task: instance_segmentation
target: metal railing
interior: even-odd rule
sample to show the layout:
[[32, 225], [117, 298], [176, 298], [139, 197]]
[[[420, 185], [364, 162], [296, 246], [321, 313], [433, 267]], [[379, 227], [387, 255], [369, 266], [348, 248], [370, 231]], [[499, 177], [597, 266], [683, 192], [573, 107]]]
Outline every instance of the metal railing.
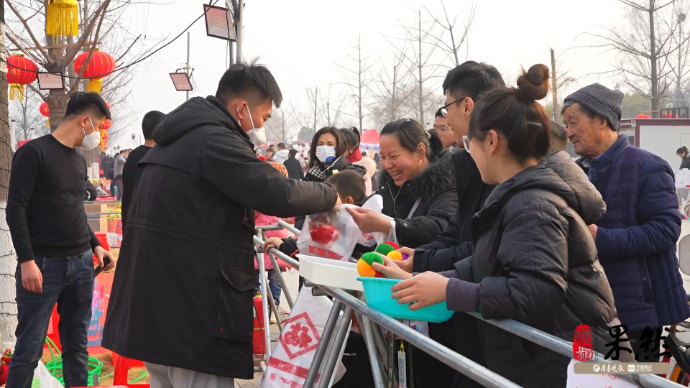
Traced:
[[[370, 321], [375, 323], [403, 339], [457, 371], [487, 387], [520, 387], [511, 381], [474, 362], [392, 318], [373, 309], [363, 302], [343, 290], [320, 285], [314, 285], [335, 299], [335, 303], [340, 303], [353, 312], [356, 317], [361, 317], [365, 327]], [[555, 336], [510, 319], [483, 319], [479, 313], [469, 313], [474, 317], [569, 358], [573, 358], [572, 343]], [[645, 374], [620, 374], [610, 373], [624, 380], [646, 387], [682, 387], [680, 385], [655, 375]], [[385, 380], [382, 374], [382, 366], [375, 354], [376, 350], [368, 346], [368, 350], [374, 375], [375, 384], [378, 388], [383, 386]], [[276, 249], [271, 249], [270, 253], [278, 257], [294, 268], [299, 269], [299, 262]], [[259, 227], [264, 230], [276, 230], [289, 224], [280, 221], [278, 226]], [[264, 241], [255, 235], [253, 241], [262, 246]], [[288, 230], [294, 233], [299, 231], [290, 226]], [[366, 342], [370, 345], [372, 338], [365, 338]], [[603, 354], [597, 354], [598, 358], [604, 360]], [[369, 336], [371, 332], [365, 332], [365, 337]], [[311, 388], [311, 385], [305, 384], [306, 388]]]

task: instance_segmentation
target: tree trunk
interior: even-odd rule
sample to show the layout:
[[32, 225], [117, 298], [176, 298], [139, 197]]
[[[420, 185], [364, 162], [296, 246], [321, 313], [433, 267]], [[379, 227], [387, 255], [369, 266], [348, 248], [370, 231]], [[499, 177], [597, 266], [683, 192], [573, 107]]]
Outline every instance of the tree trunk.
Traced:
[[658, 86], [658, 75], [657, 71], [658, 61], [656, 47], [654, 24], [655, 0], [650, 0], [648, 12], [649, 12], [650, 32], [650, 57], [651, 93], [651, 113], [653, 118], [660, 118], [660, 112]]
[[49, 109], [50, 131], [52, 134], [62, 122], [64, 118], [67, 104], [69, 97], [63, 90], [51, 90], [48, 95], [47, 102]]
[[8, 92], [6, 58], [7, 54], [5, 43], [5, 33], [6, 29], [4, 13], [4, 0], [0, 0], [0, 123], [0, 170], [0, 341], [15, 341], [14, 331], [17, 323], [17, 308], [15, 300], [16, 291], [15, 286], [16, 256], [6, 220], [6, 211], [12, 155], [10, 140], [8, 109]]
[[553, 105], [552, 114], [552, 120], [557, 122], [561, 121], [559, 120], [560, 114], [559, 109], [557, 88], [558, 88], [557, 82], [556, 63], [554, 50], [550, 48], [551, 62], [551, 74], [552, 78], [551, 82], [552, 92], [552, 107]]

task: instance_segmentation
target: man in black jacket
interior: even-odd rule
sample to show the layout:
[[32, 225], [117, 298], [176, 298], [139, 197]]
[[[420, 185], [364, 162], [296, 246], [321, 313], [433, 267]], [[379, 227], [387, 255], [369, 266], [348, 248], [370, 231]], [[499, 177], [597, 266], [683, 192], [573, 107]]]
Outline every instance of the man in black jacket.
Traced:
[[[413, 272], [433, 271], [438, 272], [454, 269], [455, 264], [472, 254], [472, 218], [482, 207], [493, 188], [482, 181], [481, 176], [473, 159], [466, 150], [462, 149], [451, 156], [456, 177], [456, 187], [458, 198], [458, 209], [447, 230], [433, 242], [413, 250], [405, 251], [412, 256], [404, 262], [407, 266], [406, 270]], [[504, 81], [496, 68], [487, 64], [468, 61], [449, 71], [443, 85], [443, 90], [447, 104], [439, 110], [447, 117], [447, 122], [454, 132], [458, 146], [463, 147], [462, 137], [467, 135], [470, 118], [476, 102], [482, 93], [495, 87], [505, 87]], [[463, 314], [456, 314], [449, 324], [429, 325], [431, 338], [446, 344], [453, 337], [450, 325], [455, 324], [455, 347], [458, 352], [478, 363], [485, 365], [481, 349], [476, 318]], [[475, 382], [458, 373], [454, 386], [474, 386]]]
[[127, 213], [129, 206], [139, 175], [138, 164], [141, 160], [151, 149], [155, 144], [155, 140], [153, 140], [153, 131], [157, 124], [161, 121], [165, 114], [159, 111], [150, 111], [144, 115], [142, 122], [142, 130], [145, 140], [144, 144], [138, 147], [131, 152], [124, 165], [122, 176], [123, 183], [122, 204], [121, 208], [122, 226], [124, 231], [126, 224]]
[[289, 175], [289, 179], [296, 179], [300, 180], [304, 178], [304, 173], [300, 161], [296, 159], [297, 151], [294, 149], [289, 149], [289, 156], [287, 160], [283, 163], [287, 170]]
[[275, 80], [265, 66], [238, 64], [232, 66], [221, 78], [216, 96], [192, 98], [167, 115], [153, 131], [156, 144], [139, 163], [140, 177], [132, 197], [104, 332], [103, 346], [126, 357], [145, 361], [152, 378], [152, 386], [175, 387], [232, 387], [234, 378], [253, 378], [252, 336], [253, 328], [253, 300], [255, 283], [253, 242], [255, 210], [268, 215], [290, 217], [329, 211], [335, 204], [338, 195], [330, 184], [290, 180], [269, 164], [255, 157], [254, 147], [265, 143], [264, 122], [271, 117], [273, 104], [280, 106], [282, 95]]

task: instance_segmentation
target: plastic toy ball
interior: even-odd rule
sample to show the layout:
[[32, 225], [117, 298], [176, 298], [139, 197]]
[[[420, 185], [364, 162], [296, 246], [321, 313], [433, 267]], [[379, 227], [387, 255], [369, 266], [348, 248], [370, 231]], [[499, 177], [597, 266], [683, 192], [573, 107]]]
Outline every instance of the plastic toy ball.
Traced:
[[357, 264], [357, 271], [360, 277], [375, 277], [377, 272], [365, 261], [361, 259], [360, 259]]
[[375, 253], [371, 252], [367, 252], [361, 257], [357, 264], [357, 268], [358, 274], [362, 277], [372, 277], [376, 276], [378, 272], [373, 269], [372, 265], [375, 261], [376, 262], [383, 265], [384, 263], [383, 258], [379, 255]]
[[388, 244], [390, 245], [396, 250], [400, 249], [400, 246], [394, 242], [390, 241], [385, 241], [384, 244]]
[[375, 251], [383, 255], [387, 255], [389, 252], [394, 251], [395, 251], [395, 248], [392, 246], [386, 243], [381, 243], [383, 244], [379, 244], [376, 248]]
[[409, 255], [403, 253], [402, 255], [402, 259], [405, 260], [407, 260], [409, 257]]
[[392, 251], [388, 253], [387, 256], [388, 257], [394, 260], [401, 261], [403, 260], [403, 257], [401, 253], [397, 251]]
[[361, 256], [360, 261], [364, 261], [370, 266], [375, 262], [379, 263], [383, 265], [385, 263], [384, 262], [383, 258], [379, 255], [373, 252], [367, 252]]

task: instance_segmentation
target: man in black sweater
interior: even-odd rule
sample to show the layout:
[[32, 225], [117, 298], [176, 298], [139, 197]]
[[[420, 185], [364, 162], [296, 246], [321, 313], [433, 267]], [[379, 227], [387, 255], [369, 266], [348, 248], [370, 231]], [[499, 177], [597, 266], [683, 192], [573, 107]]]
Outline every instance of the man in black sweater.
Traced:
[[295, 179], [302, 180], [304, 177], [304, 173], [300, 161], [296, 159], [297, 151], [293, 149], [289, 149], [289, 156], [287, 160], [283, 163], [287, 170], [290, 179]]
[[142, 130], [145, 140], [144, 144], [131, 151], [124, 166], [122, 176], [123, 183], [122, 204], [122, 222], [123, 232], [126, 225], [127, 212], [139, 175], [137, 166], [140, 161], [156, 143], [153, 139], [153, 131], [156, 126], [163, 118], [165, 114], [159, 111], [151, 111], [146, 113], [142, 121]]
[[97, 256], [100, 265], [104, 267], [104, 259], [110, 260], [105, 270], [113, 268], [115, 262], [111, 254], [103, 249], [88, 225], [83, 203], [85, 192], [85, 182], [88, 178], [85, 159], [75, 147], [80, 146], [86, 149], [92, 149], [99, 145], [100, 138], [98, 129], [110, 116], [110, 112], [98, 93], [75, 93], [68, 102], [64, 120], [53, 133], [31, 141], [17, 151], [12, 163], [7, 210], [7, 220], [19, 262], [16, 272], [16, 289], [18, 310], [17, 341], [7, 383], [9, 387], [31, 388], [35, 368], [42, 355], [44, 343], [52, 311], [57, 301], [60, 315], [59, 331], [63, 348], [62, 358], [65, 387], [87, 386], [87, 331], [90, 323], [94, 281], [93, 253]]

